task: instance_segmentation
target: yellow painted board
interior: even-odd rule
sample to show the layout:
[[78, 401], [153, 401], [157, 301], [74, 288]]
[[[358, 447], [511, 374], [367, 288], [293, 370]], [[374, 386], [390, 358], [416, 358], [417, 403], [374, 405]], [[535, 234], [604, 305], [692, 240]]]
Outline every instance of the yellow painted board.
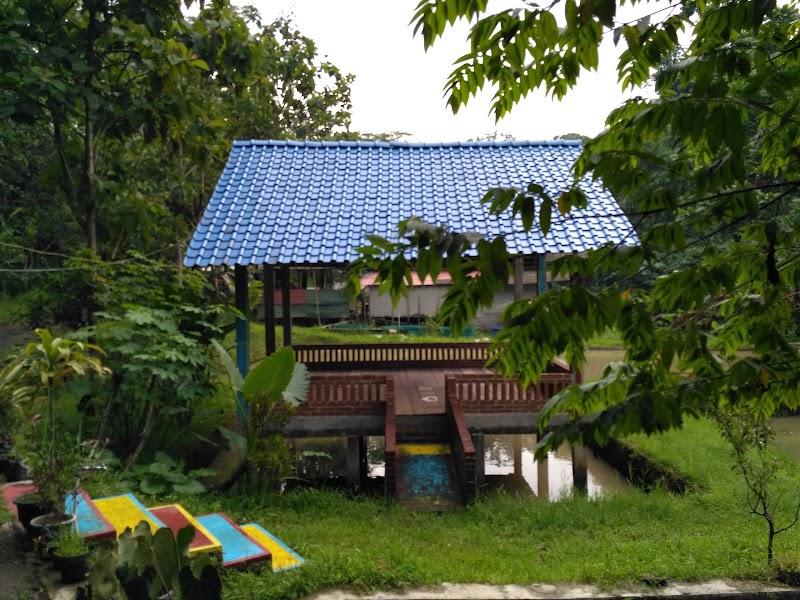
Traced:
[[257, 524], [252, 523], [243, 525], [240, 528], [253, 538], [258, 543], [268, 550], [272, 553], [271, 564], [273, 572], [277, 572], [292, 569], [301, 566], [305, 560], [270, 533]]
[[424, 455], [449, 454], [450, 450], [449, 446], [445, 444], [398, 444], [396, 447], [397, 454], [404, 455]]
[[187, 511], [180, 504], [172, 504], [156, 507], [151, 507], [149, 510], [168, 527], [172, 530], [176, 537], [179, 530], [190, 523], [195, 529], [195, 537], [189, 548], [190, 555], [200, 552], [218, 553], [222, 552], [222, 546], [220, 542]]
[[152, 533], [165, 526], [147, 510], [131, 493], [117, 496], [93, 500], [95, 505], [116, 531], [118, 536], [122, 534], [127, 527], [133, 530], [140, 521], [144, 520], [149, 524]]

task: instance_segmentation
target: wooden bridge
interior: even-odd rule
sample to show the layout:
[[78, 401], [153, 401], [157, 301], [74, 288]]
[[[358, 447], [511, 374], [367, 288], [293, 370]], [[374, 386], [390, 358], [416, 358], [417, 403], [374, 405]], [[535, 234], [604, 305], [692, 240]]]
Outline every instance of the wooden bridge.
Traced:
[[483, 435], [489, 433], [536, 433], [536, 414], [547, 401], [581, 376], [559, 360], [534, 384], [523, 390], [516, 381], [505, 379], [484, 367], [489, 357], [489, 343], [465, 343], [433, 344], [410, 343], [406, 344], [362, 344], [311, 346], [294, 346], [297, 360], [307, 365], [311, 373], [310, 393], [288, 424], [285, 434], [289, 438], [343, 436], [348, 438], [348, 481], [357, 486], [367, 475], [365, 436], [385, 436], [386, 493], [393, 496], [397, 490], [398, 446], [411, 443], [443, 444], [449, 447], [461, 502], [470, 501], [483, 478]]

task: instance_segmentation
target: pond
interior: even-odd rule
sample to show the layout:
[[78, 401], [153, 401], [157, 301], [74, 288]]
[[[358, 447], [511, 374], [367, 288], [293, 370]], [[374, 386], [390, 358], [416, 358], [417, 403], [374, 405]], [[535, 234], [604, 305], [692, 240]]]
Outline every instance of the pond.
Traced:
[[[536, 435], [486, 435], [485, 440], [485, 471], [487, 485], [539, 496], [539, 484], [542, 473], [534, 456], [536, 441]], [[346, 473], [346, 441], [343, 437], [294, 440], [296, 455], [296, 473], [300, 482], [314, 482], [343, 483]], [[547, 500], [556, 501], [570, 494], [572, 486], [572, 457], [570, 448], [566, 444], [548, 455], [546, 476], [547, 486]], [[596, 498], [626, 489], [629, 485], [624, 477], [588, 451], [588, 497]], [[376, 481], [367, 488], [380, 488], [376, 479], [384, 477], [384, 438], [379, 436], [367, 437], [368, 463], [368, 476]], [[520, 460], [519, 467], [514, 466], [515, 447]]]

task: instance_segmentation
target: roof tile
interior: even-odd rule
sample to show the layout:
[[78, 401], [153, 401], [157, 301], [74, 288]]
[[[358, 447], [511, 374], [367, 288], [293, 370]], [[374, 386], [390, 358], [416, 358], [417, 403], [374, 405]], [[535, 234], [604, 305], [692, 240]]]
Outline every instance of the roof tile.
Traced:
[[589, 201], [588, 208], [563, 216], [554, 211], [549, 235], [544, 236], [537, 230], [521, 235], [521, 223], [507, 213], [493, 217], [480, 201], [490, 188], [500, 186], [525, 187], [529, 182], [539, 183], [553, 199], [572, 183], [571, 168], [581, 149], [575, 142], [479, 142], [461, 143], [236, 141], [203, 217], [189, 245], [184, 262], [187, 266], [306, 263], [317, 264], [350, 262], [359, 256], [354, 249], [366, 243], [365, 236], [370, 233], [396, 238], [398, 221], [416, 215], [436, 225], [445, 224], [454, 230], [473, 231], [489, 236], [507, 234], [509, 249], [526, 254], [581, 251], [607, 243], [638, 244], [637, 236], [610, 193], [588, 178], [580, 183]]

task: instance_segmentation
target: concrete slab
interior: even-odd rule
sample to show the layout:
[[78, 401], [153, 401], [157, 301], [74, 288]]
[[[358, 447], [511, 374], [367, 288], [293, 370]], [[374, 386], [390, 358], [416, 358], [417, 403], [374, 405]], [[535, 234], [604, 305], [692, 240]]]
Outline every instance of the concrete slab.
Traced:
[[2, 486], [2, 492], [3, 500], [8, 510], [14, 515], [15, 519], [18, 517], [17, 507], [13, 502], [13, 500], [22, 495], [36, 490], [36, 486], [30, 481], [23, 481], [19, 482], [9, 483]]
[[222, 553], [222, 544], [202, 525], [180, 505], [174, 504], [151, 508], [149, 509], [152, 514], [172, 530], [173, 534], [177, 537], [179, 531], [186, 526], [191, 525], [195, 528], [195, 536], [189, 547], [190, 554], [195, 554], [200, 552], [213, 553]]
[[96, 541], [106, 539], [115, 539], [117, 534], [115, 529], [99, 510], [87, 493], [83, 490], [79, 490], [77, 499], [72, 495], [67, 496], [65, 500], [65, 512], [68, 514], [75, 512], [77, 531], [81, 536], [88, 540]]
[[271, 561], [271, 553], [256, 541], [239, 526], [222, 513], [216, 513], [197, 517], [197, 521], [206, 529], [222, 544], [223, 560], [223, 567], [237, 567], [267, 562]]
[[129, 527], [132, 531], [140, 521], [147, 521], [153, 534], [158, 529], [166, 526], [151, 513], [136, 497], [129, 493], [121, 495], [98, 499], [94, 500], [95, 505], [116, 531], [118, 537]]
[[273, 572], [279, 572], [296, 568], [302, 566], [305, 561], [301, 556], [292, 550], [276, 537], [259, 525], [255, 523], [241, 525], [243, 531], [245, 532], [271, 553], [272, 557], [271, 563]]

